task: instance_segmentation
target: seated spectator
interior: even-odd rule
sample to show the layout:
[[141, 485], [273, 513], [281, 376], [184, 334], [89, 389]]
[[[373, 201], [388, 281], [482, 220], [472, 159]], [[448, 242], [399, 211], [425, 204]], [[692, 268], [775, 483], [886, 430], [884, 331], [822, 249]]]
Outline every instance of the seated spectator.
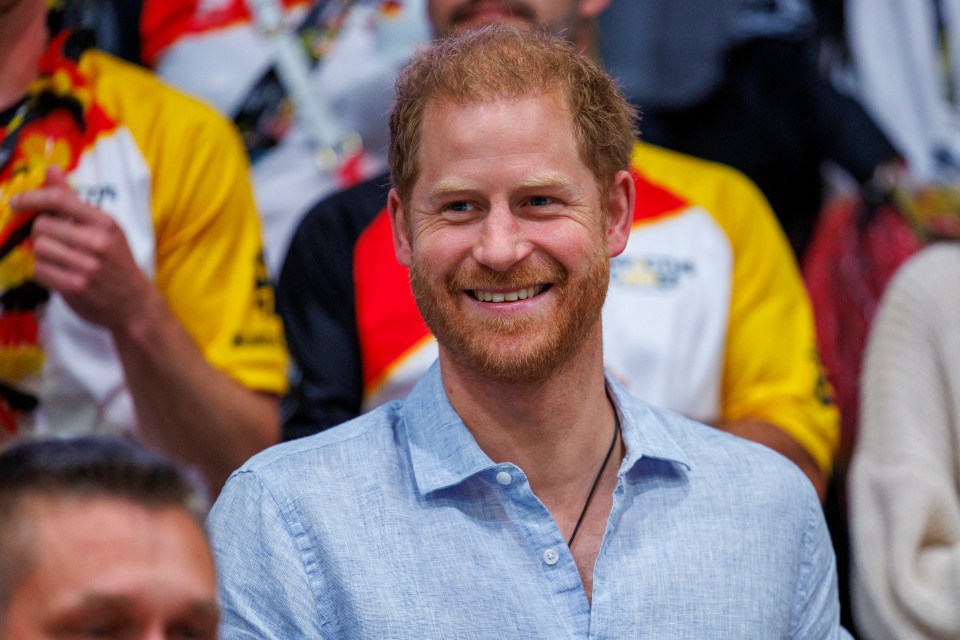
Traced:
[[[195, 0], [145, 0], [140, 22], [145, 62], [169, 83], [212, 104], [240, 127], [252, 164], [252, 177], [265, 237], [265, 257], [270, 277], [276, 279], [291, 237], [303, 215], [321, 198], [382, 172], [386, 165], [386, 115], [393, 95], [393, 79], [416, 45], [429, 37], [422, 0], [377, 0], [370, 2], [332, 2], [317, 0], [275, 0], [283, 15], [254, 9], [275, 3], [228, 0], [214, 3]], [[341, 144], [339, 159], [330, 155]], [[277, 24], [270, 23], [269, 16], [277, 16]]]
[[387, 208], [397, 260], [407, 267], [418, 307], [439, 344], [439, 359], [403, 402], [391, 402], [341, 427], [258, 454], [231, 477], [210, 514], [210, 527], [220, 573], [225, 638], [563, 638], [567, 637], [728, 638], [842, 638], [832, 550], [816, 493], [795, 465], [766, 448], [635, 400], [604, 368], [602, 312], [612, 258], [625, 251], [633, 222], [636, 192], [629, 168], [635, 136], [634, 114], [610, 78], [561, 38], [528, 28], [494, 25], [445, 40], [415, 58], [398, 79], [396, 104], [390, 116], [392, 182]]
[[[749, 181], [733, 170], [640, 142], [635, 144], [631, 165], [638, 194], [630, 241], [624, 254], [613, 259], [610, 291], [604, 311], [606, 365], [637, 397], [775, 448], [802, 468], [820, 492], [824, 490], [837, 440], [838, 418], [818, 360], [810, 305], [791, 251], [765, 199]], [[436, 343], [418, 314], [405, 271], [394, 258], [386, 209], [387, 179], [382, 176], [327, 199], [307, 215], [294, 238], [278, 285], [278, 305], [298, 372], [284, 408], [284, 438], [291, 439], [338, 424], [391, 399], [403, 397], [437, 357]], [[523, 24], [542, 24], [569, 38], [582, 50], [589, 50], [592, 20], [606, 2], [578, 1], [575, 11], [550, 2], [530, 3], [528, 12], [483, 11], [465, 0], [430, 0], [428, 7], [438, 37], [488, 21], [508, 19]]]
[[960, 121], [958, 117], [958, 88], [960, 84], [960, 3], [956, 0], [919, 0], [912, 2], [893, 0], [844, 0], [845, 8], [846, 43], [850, 52], [850, 69], [856, 90], [871, 114], [902, 152], [917, 183], [956, 182], [960, 177]]
[[109, 438], [82, 438], [23, 443], [0, 453], [0, 637], [10, 640], [53, 638], [121, 638], [133, 640], [186, 638], [215, 639], [219, 619], [213, 559], [203, 527], [205, 498], [179, 468], [130, 443]]
[[859, 628], [867, 639], [960, 639], [960, 495], [960, 379], [957, 367], [960, 362], [960, 336], [955, 327], [960, 304], [955, 278], [960, 278], [960, 247], [954, 241], [928, 246], [905, 262], [891, 280], [873, 321], [864, 361], [860, 423], [849, 475], [851, 540], [853, 553], [853, 613]]
[[771, 204], [798, 257], [802, 261], [828, 194], [822, 171], [827, 163], [841, 167], [846, 175], [863, 185], [877, 172], [899, 163], [899, 153], [858, 101], [836, 89], [817, 68], [817, 24], [808, 0], [616, 0], [601, 19], [601, 49], [614, 74], [624, 79], [629, 96], [643, 110], [645, 138], [650, 142], [737, 168], [757, 184]]
[[278, 397], [286, 388], [286, 357], [280, 324], [262, 261], [262, 244], [245, 158], [235, 130], [209, 108], [161, 84], [151, 74], [87, 47], [80, 36], [67, 31], [48, 38], [45, 3], [39, 0], [5, 0], [0, 28], [0, 422], [0, 442], [14, 435], [42, 438], [76, 433], [125, 434], [200, 469], [213, 491], [251, 454], [280, 439]]

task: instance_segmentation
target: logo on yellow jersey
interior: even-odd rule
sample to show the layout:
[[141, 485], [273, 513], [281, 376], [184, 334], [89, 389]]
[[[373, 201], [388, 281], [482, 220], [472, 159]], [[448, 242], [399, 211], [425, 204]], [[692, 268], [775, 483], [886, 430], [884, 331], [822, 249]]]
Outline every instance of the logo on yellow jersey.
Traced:
[[635, 256], [621, 255], [611, 261], [611, 282], [627, 288], [652, 289], [663, 291], [673, 290], [681, 286], [685, 280], [692, 278], [696, 272], [696, 266], [694, 261], [690, 259], [671, 256], [661, 256], [653, 255]]

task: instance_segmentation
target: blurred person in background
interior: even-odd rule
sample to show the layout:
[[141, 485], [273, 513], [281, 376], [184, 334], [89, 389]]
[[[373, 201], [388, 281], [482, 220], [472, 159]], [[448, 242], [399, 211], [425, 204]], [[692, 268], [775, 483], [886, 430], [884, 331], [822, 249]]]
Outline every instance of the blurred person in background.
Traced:
[[322, 198], [382, 172], [386, 166], [386, 114], [392, 101], [394, 76], [416, 46], [430, 38], [422, 0], [65, 0], [65, 23], [95, 29], [97, 37], [157, 72], [166, 82], [211, 104], [239, 127], [252, 165], [251, 173], [265, 240], [265, 258], [270, 278], [276, 279], [291, 236], [304, 213]]
[[45, 0], [0, 0], [0, 399], [0, 439], [58, 437], [72, 433], [123, 434], [199, 468], [213, 492], [249, 456], [280, 438], [278, 398], [286, 389], [286, 351], [262, 257], [262, 242], [243, 149], [233, 127], [208, 107], [162, 84], [151, 74], [92, 48], [81, 32], [49, 33]]
[[943, 640], [960, 638], [960, 432], [960, 336], [956, 321], [960, 308], [956, 285], [960, 274], [960, 246], [955, 240], [928, 245], [900, 266], [887, 287], [871, 327], [863, 369], [860, 421], [849, 474], [850, 520], [853, 557], [853, 613], [862, 636], [871, 640]]
[[803, 261], [820, 213], [831, 193], [823, 172], [828, 164], [841, 167], [849, 178], [861, 185], [869, 182], [875, 175], [898, 165], [902, 155], [857, 100], [836, 88], [818, 68], [817, 29], [815, 14], [808, 0], [691, 0], [682, 3], [665, 0], [616, 0], [600, 20], [602, 56], [644, 116], [644, 135], [649, 142], [729, 165], [742, 171], [762, 189], [784, 229], [799, 260]]

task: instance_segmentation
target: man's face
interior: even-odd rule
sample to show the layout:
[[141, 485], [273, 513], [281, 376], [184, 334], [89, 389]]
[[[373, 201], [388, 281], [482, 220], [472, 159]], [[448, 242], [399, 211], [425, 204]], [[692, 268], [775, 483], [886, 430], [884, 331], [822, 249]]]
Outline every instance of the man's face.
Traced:
[[406, 216], [395, 192], [390, 196], [398, 258], [411, 269], [411, 282], [420, 310], [449, 360], [492, 379], [513, 382], [542, 380], [569, 358], [592, 335], [599, 342], [599, 317], [608, 284], [609, 255], [623, 248], [610, 246], [596, 181], [587, 166], [580, 160], [569, 114], [558, 95], [550, 94], [465, 105], [429, 102], [424, 114], [419, 177], [413, 188]]
[[26, 517], [34, 523], [30, 540], [25, 541], [35, 561], [29, 572], [14, 587], [0, 634], [5, 640], [96, 638], [144, 639], [149, 638], [215, 638], [219, 615], [216, 600], [216, 581], [212, 557], [201, 527], [181, 508], [149, 510], [126, 501], [110, 498], [55, 500], [44, 498], [28, 498]]
[[[22, 98], [21, 85], [25, 87], [35, 77], [40, 56], [47, 43], [46, 16], [46, 6], [44, 0], [0, 0], [0, 110], [6, 108], [14, 101]], [[15, 87], [17, 93], [11, 93], [11, 87]]]
[[542, 25], [553, 33], [561, 35], [573, 40], [577, 31], [580, 0], [428, 0], [428, 13], [436, 36], [446, 36], [493, 23], [506, 23], [527, 26]]
[[45, 19], [47, 9], [45, 0], [0, 0], [0, 28], [17, 29], [11, 33], [23, 31], [25, 25], [30, 24], [40, 19]]
[[26, 3], [26, 0], [0, 0], [0, 17], [6, 16], [12, 13], [13, 9], [19, 5]]

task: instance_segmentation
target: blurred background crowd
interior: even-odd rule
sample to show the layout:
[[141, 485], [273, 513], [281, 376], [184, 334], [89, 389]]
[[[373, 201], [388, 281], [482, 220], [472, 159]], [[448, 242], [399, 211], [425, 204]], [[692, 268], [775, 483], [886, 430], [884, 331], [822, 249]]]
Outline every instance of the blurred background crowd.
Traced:
[[[0, 442], [49, 434], [92, 407], [87, 432], [137, 434], [145, 443], [200, 468], [213, 496], [232, 469], [267, 445], [327, 428], [401, 394], [433, 358], [423, 326], [405, 324], [406, 275], [396, 271], [382, 213], [387, 187], [387, 121], [396, 73], [421, 45], [442, 32], [443, 2], [402, 0], [49, 0], [43, 12], [49, 35], [33, 76], [11, 91], [17, 73], [23, 6], [40, 0], [0, 0]], [[774, 236], [748, 234], [740, 222], [721, 224], [734, 263], [747, 252], [757, 260], [732, 288], [709, 291], [700, 302], [721, 298], [719, 350], [790, 352], [798, 332], [783, 315], [759, 337], [732, 344], [741, 316], [730, 300], [781, 257], [763, 242], [788, 247], [785, 260], [802, 279], [803, 313], [810, 311], [817, 341], [802, 352], [822, 376], [810, 390], [825, 406], [814, 429], [783, 427], [789, 441], [782, 449], [818, 483], [837, 553], [845, 627], [861, 638], [960, 638], [960, 335], [952, 312], [960, 303], [960, 153], [960, 0], [612, 0], [591, 25], [591, 41], [576, 43], [604, 64], [640, 113], [641, 140], [658, 150], [637, 150], [637, 172], [660, 148], [730, 167], [756, 185], [779, 225]], [[103, 294], [96, 312], [80, 310], [73, 284], [31, 270], [48, 259], [41, 235], [62, 233], [32, 220], [16, 195], [56, 180], [48, 168], [58, 165], [85, 204], [128, 209], [141, 200], [144, 212], [121, 224], [131, 258], [155, 286], [138, 283]], [[161, 360], [177, 359], [179, 339], [146, 338], [164, 349], [151, 357], [107, 317], [155, 288], [190, 339], [182, 362], [197, 360], [197, 367], [164, 369]], [[718, 427], [740, 417], [725, 402], [737, 373], [720, 352], [714, 406], [663, 402]], [[642, 254], [629, 275], [667, 288], [692, 267], [664, 251]], [[672, 191], [721, 220], [726, 196], [705, 197], [667, 160], [651, 184], [680, 184]], [[654, 231], [672, 211], [658, 189], [640, 190], [643, 213], [635, 224]], [[694, 330], [683, 344], [655, 344], [661, 358], [686, 363], [684, 352], [704, 353]], [[181, 431], [160, 433], [151, 416], [183, 414]], [[641, 316], [604, 340], [628, 343], [627, 333], [648, 331]], [[748, 305], [780, 304], [780, 292], [762, 290]], [[109, 181], [112, 163], [131, 176], [127, 187]], [[210, 194], [217, 210], [197, 212], [193, 203]], [[535, 11], [539, 2], [506, 1], [513, 11]], [[209, 106], [166, 96], [167, 85]], [[86, 221], [80, 201], [64, 215]], [[91, 59], [93, 48], [125, 61]], [[120, 123], [130, 129], [131, 147], [117, 133]], [[244, 417], [215, 420], [231, 408]]]

